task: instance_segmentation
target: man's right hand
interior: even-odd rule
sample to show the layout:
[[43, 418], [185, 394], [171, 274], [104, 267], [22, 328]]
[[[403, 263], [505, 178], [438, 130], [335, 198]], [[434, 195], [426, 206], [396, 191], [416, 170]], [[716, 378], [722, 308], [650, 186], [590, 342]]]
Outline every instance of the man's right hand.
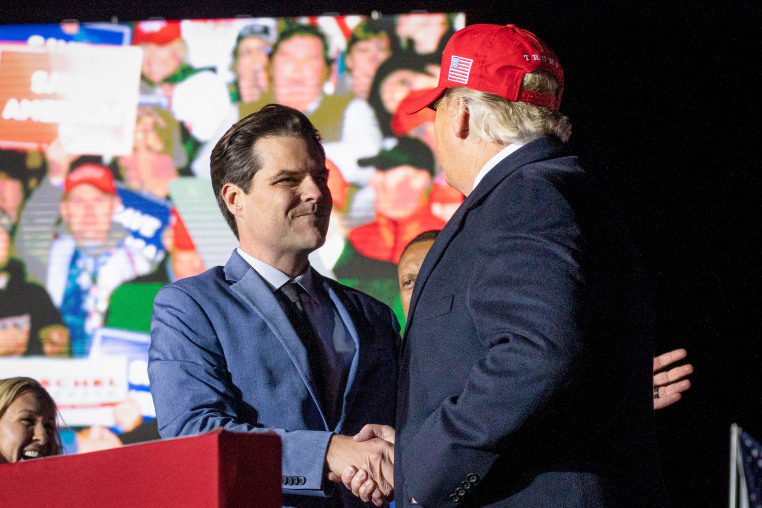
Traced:
[[[394, 456], [393, 433], [390, 442], [370, 432], [363, 434], [364, 428], [359, 435], [363, 440], [346, 436], [334, 435], [329, 443], [326, 455], [326, 461], [329, 471], [328, 476], [331, 481], [344, 481], [343, 475], [348, 471], [352, 471], [352, 478], [343, 482], [356, 495], [366, 502], [373, 502], [377, 507], [393, 499], [394, 480], [393, 475]], [[360, 470], [360, 475], [356, 474]]]
[[[393, 493], [385, 493], [369, 470], [351, 465], [345, 468], [340, 477], [335, 472], [331, 471], [328, 476], [330, 480], [343, 483], [352, 493], [360, 498], [365, 502], [372, 502], [377, 506], [382, 506], [393, 499]], [[370, 424], [363, 427], [359, 433], [351, 439], [356, 442], [363, 442], [380, 439], [393, 446], [395, 442], [395, 432], [393, 428], [385, 425]], [[389, 479], [393, 487], [393, 470]], [[393, 448], [392, 446], [392, 466], [393, 464]]]

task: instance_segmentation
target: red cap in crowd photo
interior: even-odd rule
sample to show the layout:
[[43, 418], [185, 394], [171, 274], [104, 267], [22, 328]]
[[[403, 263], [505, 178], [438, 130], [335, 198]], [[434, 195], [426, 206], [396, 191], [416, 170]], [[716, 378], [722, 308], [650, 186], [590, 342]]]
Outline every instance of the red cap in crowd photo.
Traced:
[[116, 195], [117, 192], [112, 174], [106, 167], [96, 164], [84, 164], [73, 170], [67, 177], [64, 184], [64, 195], [66, 195], [76, 186], [82, 184], [89, 184], [108, 194]]

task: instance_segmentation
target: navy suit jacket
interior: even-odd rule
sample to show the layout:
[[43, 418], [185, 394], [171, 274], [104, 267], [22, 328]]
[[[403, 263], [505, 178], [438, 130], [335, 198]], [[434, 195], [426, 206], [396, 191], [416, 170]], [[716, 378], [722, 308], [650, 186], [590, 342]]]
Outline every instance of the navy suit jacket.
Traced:
[[415, 285], [403, 345], [396, 421], [395, 482], [397, 506], [409, 506], [411, 497], [426, 507], [467, 506], [660, 506], [662, 487], [654, 441], [652, 398], [652, 313], [633, 249], [624, 228], [603, 192], [556, 137], [544, 137], [526, 144], [494, 167], [471, 193], [435, 241], [422, 266]]
[[[328, 428], [322, 409], [317, 402], [316, 391], [305, 348], [266, 282], [235, 250], [225, 267], [217, 266], [198, 276], [180, 280], [163, 288], [156, 296], [152, 320], [148, 370], [161, 436], [168, 437], [200, 434], [218, 428], [242, 432], [274, 431], [281, 436], [283, 449], [284, 504], [300, 506], [350, 506], [363, 504], [342, 486], [337, 487], [325, 478], [324, 467], [326, 449], [332, 433], [355, 434], [367, 423], [393, 424], [395, 405], [399, 326], [389, 307], [366, 295], [312, 272], [314, 284], [322, 284], [335, 304], [357, 347], [349, 375], [340, 419], [335, 429]], [[334, 496], [329, 499], [308, 496]]]

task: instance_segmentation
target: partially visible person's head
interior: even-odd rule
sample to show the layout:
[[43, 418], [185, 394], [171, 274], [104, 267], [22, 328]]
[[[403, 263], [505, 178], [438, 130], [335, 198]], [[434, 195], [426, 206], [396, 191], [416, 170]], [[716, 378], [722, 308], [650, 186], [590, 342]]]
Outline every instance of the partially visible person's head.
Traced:
[[419, 58], [409, 59], [399, 55], [391, 57], [379, 66], [373, 79], [367, 102], [373, 109], [383, 134], [387, 136], [392, 136], [391, 123], [392, 116], [398, 109], [403, 100], [412, 92], [416, 90], [431, 89], [436, 86], [439, 69], [438, 65]]
[[399, 288], [405, 317], [408, 316], [410, 302], [417, 278], [419, 272], [426, 255], [430, 249], [439, 233], [439, 230], [431, 230], [422, 233], [411, 240], [405, 248], [400, 258], [397, 268]]
[[109, 235], [113, 216], [120, 202], [111, 172], [105, 166], [87, 163], [77, 167], [67, 176], [64, 185], [64, 194], [60, 205], [61, 215], [70, 233], [78, 245], [97, 246], [105, 243]]
[[236, 236], [239, 237], [235, 217], [229, 210], [222, 193], [223, 186], [228, 183], [234, 184], [245, 193], [250, 193], [254, 176], [262, 167], [263, 161], [255, 146], [262, 139], [274, 137], [290, 137], [301, 138], [307, 141], [325, 166], [325, 154], [320, 141], [320, 135], [304, 114], [293, 108], [282, 105], [271, 104], [264, 107], [259, 111], [251, 114], [234, 124], [216, 144], [211, 157], [211, 176], [213, 189], [220, 209], [228, 224]]
[[6, 266], [10, 256], [11, 241], [14, 224], [11, 218], [2, 210], [0, 210], [0, 269], [2, 269]]
[[367, 20], [358, 24], [353, 30], [347, 45], [345, 60], [347, 68], [352, 75], [353, 91], [356, 97], [367, 99], [369, 94], [372, 81], [379, 66], [391, 56], [391, 41], [388, 33], [376, 24], [374, 20]]
[[57, 455], [61, 450], [61, 444], [56, 422], [57, 412], [55, 403], [50, 395], [36, 380], [26, 377], [15, 377], [0, 380], [0, 464], [17, 462], [22, 460]]
[[18, 221], [21, 206], [25, 197], [25, 186], [22, 180], [13, 172], [9, 172], [0, 168], [0, 210], [6, 213], [12, 218], [14, 222]]
[[440, 41], [450, 28], [450, 22], [447, 14], [441, 13], [414, 13], [398, 15], [396, 21], [396, 28], [397, 34], [401, 40], [412, 43], [412, 50], [420, 54], [427, 54], [435, 52], [440, 46]]
[[241, 102], [250, 102], [258, 100], [262, 93], [269, 89], [269, 67], [270, 55], [274, 38], [274, 26], [264, 22], [255, 22], [242, 28], [239, 33], [234, 47], [232, 68], [235, 74]]
[[161, 83], [168, 77], [177, 70], [187, 55], [187, 46], [181, 36], [180, 21], [148, 20], [136, 23], [134, 27], [132, 43], [139, 46], [143, 49], [142, 74], [149, 81], [155, 83]]
[[328, 45], [324, 34], [316, 27], [309, 25], [293, 24], [280, 33], [271, 55], [274, 93], [278, 103], [306, 112], [309, 106], [317, 100], [322, 92], [323, 85], [328, 76], [330, 63], [328, 55]]
[[366, 167], [370, 166], [375, 167], [376, 171], [367, 184], [375, 190], [375, 208], [377, 212], [393, 219], [400, 219], [410, 216], [422, 205], [433, 178], [435, 163], [433, 153], [425, 143], [414, 138], [401, 137], [395, 146], [387, 150], [383, 150], [374, 157], [358, 159], [358, 165]]

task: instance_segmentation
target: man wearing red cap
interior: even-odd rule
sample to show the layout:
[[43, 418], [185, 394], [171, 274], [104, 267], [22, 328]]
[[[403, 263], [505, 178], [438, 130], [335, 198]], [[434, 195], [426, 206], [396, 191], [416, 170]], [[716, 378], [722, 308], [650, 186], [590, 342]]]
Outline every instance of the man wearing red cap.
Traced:
[[[408, 108], [409, 113], [428, 106], [436, 109], [435, 132], [446, 181], [468, 197], [433, 243], [423, 263], [412, 294], [401, 359], [396, 425], [395, 482], [397, 506], [452, 506], [663, 506], [664, 498], [655, 445], [652, 396], [653, 322], [645, 285], [624, 227], [598, 183], [582, 169], [566, 144], [570, 134], [570, 121], [558, 111], [565, 78], [556, 55], [532, 33], [514, 26], [474, 25], [455, 33], [444, 50], [439, 85]], [[375, 434], [389, 434], [389, 429], [376, 429]]]
[[66, 232], [55, 239], [51, 246], [47, 276], [46, 287], [54, 303], [59, 309], [71, 335], [72, 354], [76, 357], [87, 356], [94, 332], [102, 325], [111, 294], [116, 287], [123, 282], [149, 272], [152, 268], [151, 264], [142, 253], [125, 242], [126, 233], [113, 224], [113, 216], [120, 203], [111, 173], [106, 167], [96, 164], [83, 164], [75, 169], [66, 177], [60, 209]]
[[188, 163], [196, 174], [208, 174], [208, 160], [203, 159], [205, 153], [201, 153], [205, 143], [212, 141], [218, 133], [218, 129], [228, 113], [231, 104], [227, 87], [212, 68], [194, 68], [185, 61], [188, 51], [187, 45], [182, 37], [182, 25], [180, 21], [172, 20], [148, 20], [134, 23], [132, 43], [141, 47], [143, 51], [141, 82], [141, 93], [165, 98], [167, 102], [166, 108], [184, 126], [183, 143], [188, 156]]

